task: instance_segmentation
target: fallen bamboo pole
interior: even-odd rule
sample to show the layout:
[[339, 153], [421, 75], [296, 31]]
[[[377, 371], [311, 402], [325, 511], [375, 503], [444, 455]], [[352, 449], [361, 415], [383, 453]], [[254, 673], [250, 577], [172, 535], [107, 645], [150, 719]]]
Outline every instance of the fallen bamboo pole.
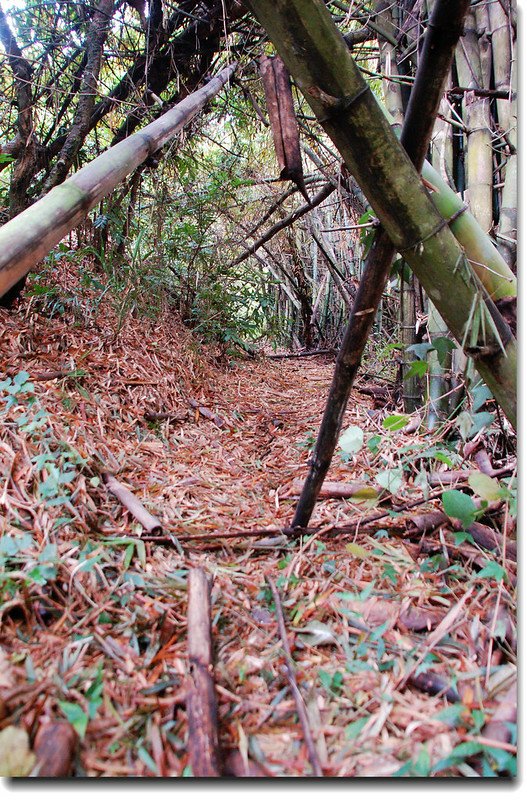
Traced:
[[326, 349], [321, 349], [310, 351], [296, 353], [276, 354], [271, 354], [266, 357], [269, 359], [274, 359], [278, 360], [283, 359], [292, 359], [312, 357], [316, 356], [325, 355], [335, 355], [337, 351], [333, 348]]
[[234, 63], [226, 67], [204, 86], [191, 94], [158, 119], [106, 151], [27, 209], [8, 222], [0, 228], [0, 298], [28, 272], [107, 195], [129, 174], [176, 135], [185, 125], [189, 123], [232, 77], [238, 64]]
[[135, 518], [143, 527], [148, 534], [153, 535], [158, 535], [162, 534], [162, 527], [161, 522], [146, 509], [141, 502], [112, 475], [109, 473], [102, 473], [102, 478], [107, 488]]
[[210, 614], [211, 609], [210, 586], [205, 572], [198, 568], [192, 568], [189, 573], [188, 582], [188, 628], [189, 688], [186, 702], [188, 722], [188, 748], [193, 777], [217, 777], [221, 776], [217, 704], [213, 673], [213, 659]]

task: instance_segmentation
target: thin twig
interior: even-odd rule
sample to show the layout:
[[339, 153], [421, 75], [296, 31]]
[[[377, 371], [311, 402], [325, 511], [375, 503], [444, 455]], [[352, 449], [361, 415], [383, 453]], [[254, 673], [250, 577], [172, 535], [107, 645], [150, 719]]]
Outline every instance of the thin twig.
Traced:
[[295, 666], [292, 658], [287, 636], [287, 632], [280, 597], [277, 589], [271, 578], [267, 577], [267, 581], [272, 593], [275, 605], [278, 627], [282, 643], [285, 656], [285, 664], [284, 671], [291, 689], [297, 710], [299, 719], [303, 732], [308, 752], [308, 755], [315, 777], [324, 777], [309, 725], [306, 707], [295, 678]]

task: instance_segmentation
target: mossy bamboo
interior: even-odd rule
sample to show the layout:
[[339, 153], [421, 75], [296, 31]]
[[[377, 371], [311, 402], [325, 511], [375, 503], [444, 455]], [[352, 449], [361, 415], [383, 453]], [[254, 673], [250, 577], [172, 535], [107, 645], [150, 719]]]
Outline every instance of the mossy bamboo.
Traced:
[[236, 68], [236, 63], [225, 68], [200, 89], [189, 95], [168, 112], [138, 132], [108, 150], [63, 183], [53, 189], [44, 197], [0, 228], [0, 297], [31, 269], [71, 230], [75, 227], [92, 208], [150, 155], [157, 151], [170, 140], [213, 98], [230, 79]]

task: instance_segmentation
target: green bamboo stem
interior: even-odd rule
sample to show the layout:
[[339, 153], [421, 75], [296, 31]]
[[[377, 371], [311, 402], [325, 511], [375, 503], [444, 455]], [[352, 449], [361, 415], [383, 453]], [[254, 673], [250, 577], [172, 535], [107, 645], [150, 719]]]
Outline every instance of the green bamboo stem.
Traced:
[[194, 118], [231, 78], [237, 65], [233, 64], [225, 68], [200, 89], [189, 95], [172, 109], [137, 133], [108, 150], [61, 184], [53, 189], [44, 197], [0, 228], [0, 297], [30, 270], [71, 230], [75, 227], [98, 202], [107, 195], [129, 174], [151, 155], [173, 138], [188, 122]]
[[326, 7], [315, 0], [247, 0], [248, 4], [263, 25], [320, 123], [339, 150], [347, 165], [366, 195], [382, 225], [395, 247], [408, 262], [452, 331], [476, 364], [512, 424], [516, 421], [515, 382], [516, 345], [510, 330], [468, 264], [458, 243], [433, 203], [410, 160], [400, 145], [351, 56]]
[[[429, 372], [428, 381], [428, 401], [427, 426], [428, 430], [433, 430], [439, 420], [444, 420], [448, 412], [448, 388], [445, 373], [450, 367], [452, 359], [450, 354], [445, 358], [446, 363], [442, 365], [439, 360], [437, 350], [431, 350], [428, 355]], [[429, 302], [428, 313], [428, 329], [431, 342], [438, 337], [448, 337], [449, 333], [444, 322], [433, 304]]]
[[498, 120], [501, 131], [506, 135], [510, 144], [508, 159], [502, 173], [504, 184], [501, 196], [500, 213], [497, 237], [499, 250], [510, 267], [514, 266], [516, 261], [517, 217], [517, 115], [516, 82], [517, 65], [516, 58], [516, 43], [512, 40], [510, 18], [500, 3], [491, 3], [488, 9], [490, 23], [493, 58], [494, 82], [497, 89], [508, 91], [509, 98], [496, 100]]
[[[466, 196], [472, 213], [485, 232], [490, 230], [492, 223], [492, 143], [490, 109], [490, 98], [469, 92], [463, 96], [463, 118], [467, 133], [466, 158]], [[479, 36], [477, 14], [477, 9], [473, 8], [467, 16], [465, 35], [458, 45], [456, 51], [456, 65], [460, 84], [471, 89], [482, 89], [486, 90], [490, 88], [490, 43], [486, 36]]]
[[429, 162], [425, 161], [422, 170], [422, 177], [436, 189], [432, 193], [432, 201], [444, 219], [449, 220], [450, 229], [463, 249], [469, 263], [490, 296], [494, 300], [517, 295], [517, 284], [516, 277], [495, 245], [478, 223], [474, 216], [463, 201], [443, 180]]

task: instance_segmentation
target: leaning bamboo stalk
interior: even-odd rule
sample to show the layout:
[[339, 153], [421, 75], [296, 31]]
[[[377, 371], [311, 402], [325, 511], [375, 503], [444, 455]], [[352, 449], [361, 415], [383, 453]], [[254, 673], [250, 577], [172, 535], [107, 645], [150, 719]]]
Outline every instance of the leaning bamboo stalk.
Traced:
[[386, 233], [413, 270], [457, 339], [474, 360], [475, 366], [489, 386], [512, 424], [516, 422], [516, 343], [509, 328], [472, 270], [455, 238], [433, 203], [410, 160], [400, 145], [351, 56], [326, 7], [314, 0], [246, 0], [249, 6], [263, 24], [322, 126], [342, 154], [348, 167], [367, 196]]
[[[335, 71], [336, 62], [329, 55], [327, 40], [337, 52], [343, 45], [332, 21], [319, 6], [307, 0], [297, 0], [303, 8], [302, 48], [308, 52], [313, 49], [325, 64], [318, 74], [305, 73], [303, 63], [297, 64], [296, 78], [308, 97], [321, 99], [321, 88], [309, 85], [314, 80], [331, 89], [331, 95], [344, 93], [344, 110], [350, 104], [346, 97], [353, 98], [353, 113], [333, 111], [310, 100], [312, 107], [368, 196], [385, 229], [376, 235], [368, 255], [350, 319], [344, 335], [309, 471], [293, 519], [293, 527], [304, 527], [308, 524], [324, 479], [331, 463], [350, 393], [383, 291], [389, 268], [397, 246], [429, 292], [445, 303], [449, 279], [455, 281], [459, 264], [464, 262], [459, 246], [436, 211], [433, 229], [411, 247], [399, 247], [393, 230], [402, 222], [397, 236], [417, 236], [417, 228], [423, 232], [428, 225], [419, 222], [419, 209], [425, 201], [423, 197], [418, 201], [422, 186], [417, 172], [413, 169], [416, 203], [406, 206], [400, 189], [410, 190], [412, 165], [398, 144], [384, 115], [347, 52], [339, 54], [339, 70]], [[431, 113], [425, 124], [416, 119], [421, 105], [414, 99], [412, 115], [406, 118], [403, 133], [407, 146], [411, 149], [417, 169], [421, 168], [426, 147], [432, 132], [435, 116]], [[420, 259], [431, 243], [442, 250], [444, 259], [448, 248], [453, 262], [444, 274], [445, 288], [430, 280], [429, 270]], [[433, 20], [437, 27], [453, 27], [458, 33], [467, 3], [460, 0], [450, 24], [444, 19], [446, 8], [444, 3], [438, 3]], [[388, 193], [398, 207], [401, 217], [385, 206], [385, 197], [378, 198], [375, 183], [383, 174], [390, 185]], [[442, 83], [434, 79], [435, 102], [423, 101], [428, 110], [439, 107]], [[436, 59], [428, 47], [429, 57], [421, 62], [420, 69], [427, 74], [435, 69]], [[400, 183], [395, 164], [409, 166], [408, 183]], [[298, 19], [288, 32], [294, 47], [299, 45], [296, 31], [300, 24]], [[426, 142], [416, 144], [411, 134], [415, 123]], [[264, 21], [269, 32], [275, 31], [273, 21], [265, 12]], [[469, 295], [475, 292], [469, 288], [472, 273], [465, 272], [464, 281]], [[438, 264], [437, 252], [427, 254], [431, 264]], [[451, 60], [454, 44], [449, 34], [448, 44]], [[385, 160], [388, 146], [392, 148], [391, 162]], [[459, 319], [450, 327], [460, 332]], [[425, 191], [429, 214], [433, 207]], [[444, 73], [448, 61], [441, 57]], [[281, 32], [277, 30], [275, 39], [280, 42]], [[425, 81], [419, 80], [422, 95]], [[359, 152], [365, 162], [356, 158]], [[466, 319], [461, 330], [470, 323]]]
[[463, 249], [472, 269], [476, 273], [492, 299], [497, 300], [517, 294], [517, 286], [516, 277], [501, 254], [461, 198], [444, 182], [439, 174], [429, 162], [425, 161], [422, 170], [422, 177], [433, 187], [432, 201], [444, 219], [450, 220], [449, 225], [450, 229]]
[[143, 527], [147, 533], [153, 535], [162, 533], [162, 527], [161, 522], [146, 509], [141, 502], [112, 475], [109, 473], [102, 473], [103, 480], [107, 488], [121, 503]]
[[213, 98], [230, 79], [237, 67], [235, 62], [224, 69], [207, 84], [187, 97], [165, 114], [138, 132], [108, 150], [51, 191], [32, 206], [4, 225], [0, 230], [0, 297], [32, 268], [71, 230], [75, 227], [98, 202], [112, 191], [124, 178], [169, 141], [204, 108], [207, 102]]
[[188, 655], [190, 664], [189, 679], [189, 689], [186, 702], [188, 721], [188, 748], [193, 777], [217, 777], [221, 775], [217, 703], [213, 673], [213, 658], [210, 615], [211, 607], [210, 586], [205, 572], [198, 568], [192, 568], [189, 573], [188, 584]]

